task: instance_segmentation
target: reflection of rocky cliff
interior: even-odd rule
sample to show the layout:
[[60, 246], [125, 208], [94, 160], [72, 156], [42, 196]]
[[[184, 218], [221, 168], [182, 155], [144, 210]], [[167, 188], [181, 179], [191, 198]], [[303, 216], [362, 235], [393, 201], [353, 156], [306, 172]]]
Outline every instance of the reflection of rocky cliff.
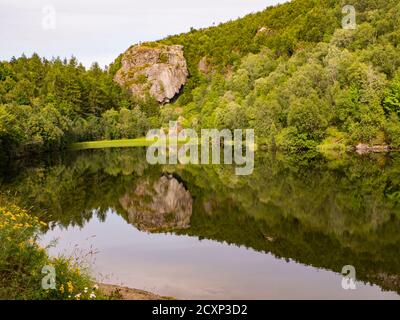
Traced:
[[141, 181], [136, 187], [133, 193], [125, 194], [120, 200], [121, 205], [128, 212], [128, 222], [133, 224], [141, 230], [154, 231], [162, 229], [184, 229], [190, 227], [190, 220], [192, 213], [192, 205], [193, 201], [191, 195], [179, 181], [170, 175], [166, 176], [165, 175], [155, 182], [151, 182], [148, 180]]

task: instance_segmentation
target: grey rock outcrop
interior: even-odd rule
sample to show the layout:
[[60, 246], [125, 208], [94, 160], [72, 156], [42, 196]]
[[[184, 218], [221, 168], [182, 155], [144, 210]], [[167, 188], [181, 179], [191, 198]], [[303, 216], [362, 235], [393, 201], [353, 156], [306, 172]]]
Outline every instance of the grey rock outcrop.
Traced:
[[172, 176], [163, 176], [157, 181], [152, 183], [148, 180], [144, 180], [139, 183], [132, 194], [127, 194], [120, 199], [120, 204], [128, 214], [128, 222], [134, 225], [140, 230], [153, 231], [171, 229], [184, 229], [189, 227], [192, 211], [193, 200], [190, 194], [180, 182]]
[[117, 72], [114, 79], [119, 85], [128, 87], [132, 94], [143, 97], [148, 93], [152, 96], [160, 103], [167, 103], [178, 94], [184, 84], [186, 83], [188, 75], [187, 63], [183, 51], [183, 46], [179, 45], [173, 45], [169, 46], [156, 44], [151, 46], [141, 45], [133, 46], [124, 53], [121, 62], [121, 68]]
[[372, 146], [365, 144], [360, 143], [355, 147], [356, 151], [358, 154], [375, 153], [387, 152], [391, 150], [390, 149], [389, 146], [385, 145], [374, 145]]
[[271, 28], [263, 26], [264, 27], [259, 28], [258, 32], [257, 30], [257, 35], [261, 35], [262, 34], [268, 36], [270, 36], [274, 34], [275, 32]]

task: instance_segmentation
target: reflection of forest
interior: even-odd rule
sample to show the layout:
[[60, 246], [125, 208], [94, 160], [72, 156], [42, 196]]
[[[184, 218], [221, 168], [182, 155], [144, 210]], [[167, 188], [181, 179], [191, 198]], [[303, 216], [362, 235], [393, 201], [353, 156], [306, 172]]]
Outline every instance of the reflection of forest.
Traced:
[[[328, 161], [311, 155], [292, 157], [258, 153], [253, 176], [235, 177], [233, 167], [225, 166], [149, 166], [145, 159], [145, 150], [125, 150], [93, 151], [67, 155], [61, 158], [48, 160], [29, 167], [8, 168], [8, 175], [2, 178], [2, 191], [14, 197], [19, 204], [31, 207], [46, 220], [65, 225], [83, 225], [96, 213], [100, 219], [104, 219], [107, 209], [112, 208], [136, 227], [156, 232], [169, 231], [250, 247], [258, 251], [269, 252], [280, 258], [291, 259], [306, 264], [339, 272], [345, 264], [355, 265], [358, 279], [378, 284], [385, 289], [400, 292], [400, 222], [400, 156], [367, 155]], [[180, 195], [167, 199], [179, 189]], [[144, 211], [152, 213], [150, 218]]]

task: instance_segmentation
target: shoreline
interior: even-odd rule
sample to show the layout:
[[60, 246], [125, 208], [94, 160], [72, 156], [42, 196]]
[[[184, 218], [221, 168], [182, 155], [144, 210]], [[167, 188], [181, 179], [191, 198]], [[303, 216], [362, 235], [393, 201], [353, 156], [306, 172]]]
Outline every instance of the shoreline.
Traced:
[[172, 297], [165, 296], [161, 296], [157, 294], [143, 290], [117, 285], [110, 284], [98, 283], [99, 289], [105, 294], [118, 300], [176, 300], [176, 298]]

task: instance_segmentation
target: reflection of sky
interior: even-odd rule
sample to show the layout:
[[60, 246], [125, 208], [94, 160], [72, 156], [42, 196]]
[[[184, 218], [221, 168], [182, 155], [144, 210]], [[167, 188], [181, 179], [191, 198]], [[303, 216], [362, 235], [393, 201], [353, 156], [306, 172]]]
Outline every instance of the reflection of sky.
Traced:
[[[252, 12], [259, 11], [270, 5], [286, 1], [284, 0], [177, 0], [115, 0], [111, 1], [101, 0], [1, 0], [0, 7], [0, 38], [2, 42], [0, 49], [0, 59], [8, 59], [13, 56], [19, 56], [24, 52], [29, 55], [34, 52], [49, 58], [53, 56], [67, 57], [74, 55], [88, 67], [94, 61], [98, 61], [103, 66], [111, 62], [131, 45], [143, 41], [156, 40], [170, 35], [188, 31], [192, 27], [196, 28], [210, 26], [214, 23], [218, 23], [239, 17]], [[56, 30], [43, 30], [42, 23], [44, 16], [42, 9], [47, 6], [52, 6], [56, 11]]]
[[42, 242], [46, 243], [59, 236], [58, 246], [50, 250], [51, 254], [65, 253], [69, 254], [74, 251], [74, 246], [78, 243], [80, 248], [88, 248], [92, 246], [99, 251], [95, 256], [93, 269], [96, 275], [102, 274], [100, 281], [151, 291], [163, 295], [175, 296], [179, 298], [216, 299], [254, 299], [311, 298], [330, 299], [334, 298], [351, 299], [377, 299], [400, 298], [396, 293], [384, 293], [376, 286], [368, 286], [357, 282], [357, 290], [344, 291], [341, 287], [341, 276], [332, 272], [317, 269], [293, 262], [277, 259], [270, 255], [243, 248], [207, 240], [200, 241], [196, 238], [185, 236], [176, 236], [172, 234], [151, 234], [139, 231], [127, 223], [118, 215], [110, 212], [105, 223], [100, 223], [97, 219], [93, 219], [82, 228], [55, 229], [44, 236]]

